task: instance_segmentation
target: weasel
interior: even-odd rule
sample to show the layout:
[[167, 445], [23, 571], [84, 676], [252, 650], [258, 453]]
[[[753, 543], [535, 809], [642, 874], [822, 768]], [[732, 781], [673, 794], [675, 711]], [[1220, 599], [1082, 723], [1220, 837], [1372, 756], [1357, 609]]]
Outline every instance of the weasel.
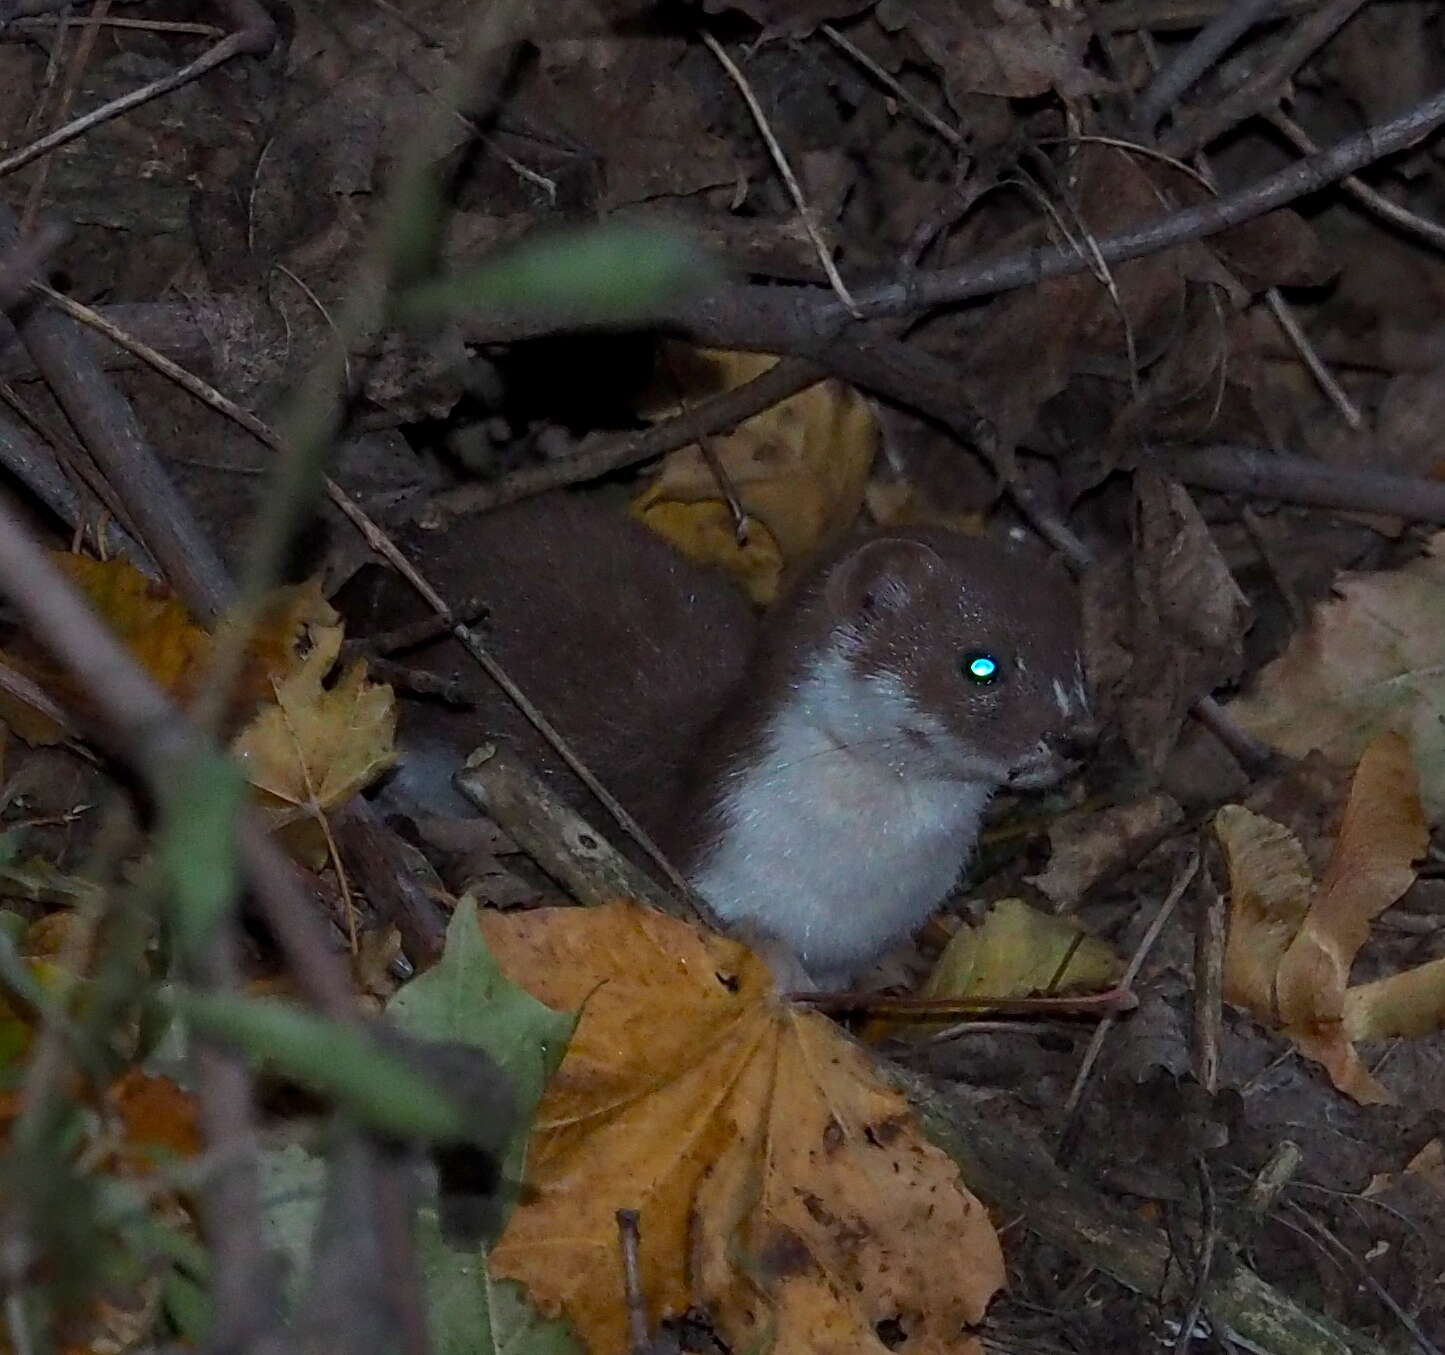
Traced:
[[[982, 814], [996, 789], [1043, 787], [1067, 772], [1071, 745], [1089, 722], [1074, 589], [1060, 569], [1031, 551], [926, 527], [878, 529], [842, 545], [810, 568], [758, 628], [738, 593], [715, 572], [693, 564], [620, 513], [587, 500], [553, 496], [484, 517], [432, 549], [422, 568], [445, 566], [437, 555], [461, 550], [477, 593], [489, 606], [493, 650], [613, 793], [655, 834], [724, 924], [783, 946], [820, 987], [841, 987], [924, 922], [954, 886], [975, 844]], [[480, 692], [484, 725], [505, 727], [536, 757], [537, 738], [503, 696]], [[464, 753], [481, 733], [442, 735], [414, 725], [407, 737], [434, 761], [439, 736]], [[550, 755], [541, 755], [543, 766], [571, 781]]]

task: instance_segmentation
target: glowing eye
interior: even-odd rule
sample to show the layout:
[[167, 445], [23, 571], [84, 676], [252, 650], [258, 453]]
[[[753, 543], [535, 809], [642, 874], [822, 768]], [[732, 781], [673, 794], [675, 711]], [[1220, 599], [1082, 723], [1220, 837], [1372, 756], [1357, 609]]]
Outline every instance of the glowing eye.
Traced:
[[984, 651], [975, 651], [964, 655], [961, 666], [964, 674], [975, 686], [988, 686], [997, 681], [1002, 675], [1002, 666], [994, 656]]

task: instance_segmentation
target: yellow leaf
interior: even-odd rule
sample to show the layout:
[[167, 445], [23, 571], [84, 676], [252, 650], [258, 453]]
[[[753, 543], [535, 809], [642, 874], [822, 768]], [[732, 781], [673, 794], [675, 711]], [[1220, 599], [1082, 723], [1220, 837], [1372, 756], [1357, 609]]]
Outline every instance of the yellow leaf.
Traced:
[[[304, 820], [317, 825], [322, 813], [352, 797], [394, 761], [395, 705], [392, 688], [366, 680], [364, 664], [353, 664], [331, 688], [324, 685], [341, 647], [341, 629], [336, 626], [313, 628], [313, 648], [295, 670], [275, 683], [275, 704], [264, 706], [231, 745], [248, 780], [262, 792], [261, 802], [275, 826], [282, 827]], [[325, 843], [311, 834], [290, 838], [290, 844], [311, 859], [323, 853]]]
[[[55, 553], [53, 557], [120, 641], [157, 684], [184, 706], [210, 676], [215, 637], [192, 621], [186, 607], [164, 586], [146, 578], [125, 561], [100, 562], [68, 553]], [[228, 713], [232, 719], [242, 718], [260, 701], [271, 699], [272, 682], [295, 670], [312, 648], [313, 629], [338, 626], [338, 615], [322, 597], [318, 581], [309, 580], [303, 584], [278, 588], [264, 599], [251, 634], [242, 668], [233, 686]], [[76, 686], [68, 671], [57, 667], [47, 655], [0, 653], [0, 717], [30, 744], [52, 744], [73, 733], [66, 725], [69, 712], [87, 710], [88, 695]]]
[[[633, 503], [634, 514], [692, 558], [728, 569], [760, 604], [774, 600], [786, 569], [839, 537], [858, 515], [877, 443], [877, 426], [865, 401], [851, 389], [830, 380], [814, 386], [747, 421], [730, 433], [710, 438], [708, 447], [750, 520], [748, 544], [737, 544], [731, 514], [716, 473], [696, 444], [669, 454], [655, 480]], [[686, 403], [740, 385], [773, 366], [775, 357], [668, 346], [665, 351], [666, 371]]]
[[1119, 959], [1106, 943], [1088, 936], [1074, 919], [1042, 913], [1016, 898], [997, 901], [978, 927], [964, 926], [953, 936], [921, 992], [921, 997], [1021, 998], [1044, 993], [1055, 995], [1108, 989], [1123, 970]]
[[822, 1017], [780, 1003], [763, 962], [742, 947], [630, 904], [485, 916], [487, 940], [507, 975], [553, 1007], [582, 1010], [580, 1025], [540, 1108], [529, 1160], [530, 1194], [490, 1256], [494, 1274], [520, 1280], [545, 1312], [565, 1311], [593, 1352], [604, 1355], [629, 1349], [614, 1211], [624, 1207], [640, 1211], [642, 1286], [653, 1321], [705, 1305], [732, 1348], [884, 1355], [875, 1323], [897, 1318], [919, 1355], [979, 1349], [959, 1333], [977, 1320], [1004, 1278], [998, 1244], [982, 1207], [963, 1187], [953, 1163], [921, 1136], [902, 1097], [877, 1081], [863, 1052]]
[[189, 693], [189, 684], [199, 675], [211, 645], [210, 635], [192, 621], [186, 608], [166, 587], [147, 578], [122, 559], [100, 562], [76, 554], [56, 553], [55, 560], [147, 672], [167, 692], [181, 697]]

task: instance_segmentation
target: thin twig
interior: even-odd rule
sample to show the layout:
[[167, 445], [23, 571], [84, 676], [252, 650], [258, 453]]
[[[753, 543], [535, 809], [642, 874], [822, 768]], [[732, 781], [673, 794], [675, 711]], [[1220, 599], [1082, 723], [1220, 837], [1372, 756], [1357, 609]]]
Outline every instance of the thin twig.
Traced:
[[[1316, 191], [1380, 159], [1417, 143], [1445, 122], [1445, 89], [1441, 89], [1397, 116], [1340, 140], [1333, 146], [1213, 200], [1177, 210], [1098, 239], [1098, 256], [1112, 264], [1208, 237], [1253, 220]], [[772, 353], [813, 354], [830, 338], [846, 331], [853, 316], [835, 297], [804, 286], [781, 289], [760, 284], [731, 283], [698, 297], [677, 298], [650, 318], [655, 323], [673, 325], [708, 343]], [[858, 308], [869, 317], [901, 316], [1008, 291], [1085, 271], [1094, 262], [1065, 247], [1029, 247], [995, 259], [912, 273], [906, 280], [889, 281], [855, 291]], [[465, 324], [465, 336], [472, 342], [508, 342], [574, 327], [554, 315], [527, 315], [514, 307], [502, 312], [473, 311]]]
[[1178, 1355], [1185, 1355], [1191, 1343], [1208, 1295], [1215, 1252], [1218, 1244], [1220, 1230], [1213, 1186], [1206, 1161], [1201, 1157], [1196, 1160], [1196, 1175], [1199, 1188], [1201, 1215], [1201, 1233], [1199, 1253], [1193, 1280], [1191, 1298], [1174, 1347]]
[[[1340, 180], [1340, 186], [1365, 208], [1389, 223], [1439, 249], [1445, 250], [1445, 225], [1424, 217], [1394, 202], [1355, 175], [1348, 175]], [[1307, 132], [1280, 108], [1275, 108], [1264, 116], [1304, 154], [1316, 154], [1319, 148]]]
[[[1302, 1223], [1305, 1229], [1323, 1244], [1325, 1252], [1347, 1261], [1350, 1270], [1368, 1287], [1395, 1318], [1410, 1337], [1421, 1355], [1442, 1355], [1441, 1348], [1428, 1337], [1418, 1323], [1379, 1282], [1364, 1262], [1331, 1231], [1300, 1206], [1287, 1203], [1286, 1208]], [[1280, 1219], [1287, 1224], [1290, 1220]]]
[[933, 130], [951, 146], [958, 148], [964, 144], [964, 138], [960, 132], [942, 119], [913, 95], [892, 75], [848, 39], [833, 24], [823, 23], [820, 30], [824, 35], [883, 85], [927, 126]]
[[1266, 301], [1275, 319], [1317, 383], [1351, 430], [1358, 432], [1364, 427], [1364, 417], [1318, 354], [1279, 288], [1271, 286], [1266, 293]]
[[645, 1294], [642, 1287], [640, 1257], [640, 1219], [637, 1210], [619, 1209], [616, 1215], [623, 1266], [624, 1293], [632, 1355], [648, 1355], [652, 1348]]
[[[1179, 871], [1169, 892], [1146, 931], [1117, 986], [1126, 990], [1131, 990], [1142, 967], [1179, 901], [1195, 877], [1201, 862], [1200, 854], [1196, 849]], [[1073, 1138], [1072, 1130], [1094, 1067], [1118, 1016], [1111, 1013], [1104, 1016], [1094, 1030], [1072, 1086], [1064, 1104], [1063, 1123], [1058, 1137], [1061, 1143], [1068, 1144]]]
[[860, 315], [858, 308], [834, 263], [831, 250], [823, 239], [814, 216], [788, 160], [771, 128], [767, 118], [747, 79], [722, 46], [708, 31], [702, 30], [700, 36], [740, 91], [794, 202], [795, 207], [832, 288], [846, 309], [856, 317]]

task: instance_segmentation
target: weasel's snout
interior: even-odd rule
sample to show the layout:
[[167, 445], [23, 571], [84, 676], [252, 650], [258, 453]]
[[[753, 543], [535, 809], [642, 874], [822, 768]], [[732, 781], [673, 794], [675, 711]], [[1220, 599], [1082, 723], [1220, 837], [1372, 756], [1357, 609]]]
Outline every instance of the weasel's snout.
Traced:
[[1073, 762], [1081, 761], [1097, 744], [1101, 731], [1099, 723], [1094, 718], [1075, 720], [1066, 730], [1046, 736], [1045, 741], [1050, 750], [1060, 757]]

